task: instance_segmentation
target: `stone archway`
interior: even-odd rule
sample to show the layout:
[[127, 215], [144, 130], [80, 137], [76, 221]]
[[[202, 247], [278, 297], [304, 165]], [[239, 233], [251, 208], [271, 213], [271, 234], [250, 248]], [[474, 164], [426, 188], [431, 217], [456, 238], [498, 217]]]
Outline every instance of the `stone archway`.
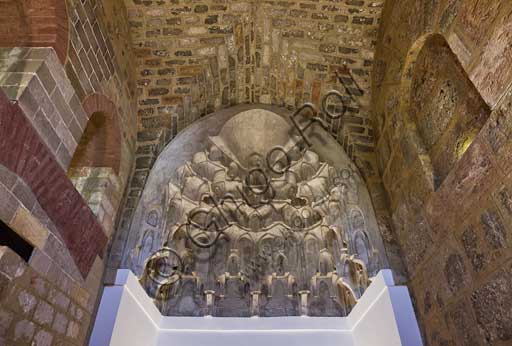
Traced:
[[[343, 311], [324, 299], [326, 293], [338, 300], [334, 282], [341, 279], [343, 266], [356, 260], [358, 255], [348, 243], [340, 241], [335, 249], [327, 244], [333, 238], [325, 236], [331, 231], [340, 239], [359, 231], [366, 242], [359, 243], [358, 253], [365, 254], [361, 259], [361, 271], [371, 276], [388, 263], [370, 195], [360, 172], [336, 140], [320, 127], [313, 126], [301, 133], [309, 139], [300, 136], [284, 109], [243, 106], [215, 113], [193, 124], [167, 145], [156, 160], [137, 206], [124, 246], [123, 263], [140, 276], [155, 299], [173, 303], [192, 294], [197, 305], [191, 306], [192, 311], [161, 311], [170, 315], [204, 315], [203, 297], [208, 290], [216, 292], [209, 308], [215, 316], [247, 316], [251, 315], [281, 316], [286, 310], [298, 314], [299, 298], [295, 287], [312, 290], [308, 302], [316, 307], [312, 315], [341, 316]], [[174, 291], [170, 293], [156, 286], [152, 267], [165, 259], [170, 261], [180, 257], [181, 283], [202, 288], [196, 292]], [[356, 292], [363, 292], [366, 286], [361, 286], [345, 271], [346, 279]], [[349, 223], [348, 216], [353, 208], [359, 211], [358, 223]], [[271, 296], [282, 284], [286, 289], [286, 299]], [[183, 234], [189, 241], [178, 240], [171, 234]], [[222, 235], [226, 241], [217, 249], [217, 244]], [[155, 214], [156, 205], [164, 212]], [[277, 149], [286, 157], [275, 155]], [[120, 246], [121, 237], [115, 242]], [[299, 314], [308, 314], [304, 309]]]
[[402, 75], [400, 90], [402, 97], [399, 112], [404, 132], [404, 144], [409, 146], [409, 157], [404, 155], [408, 165], [420, 156], [424, 174], [431, 181], [433, 186], [436, 190], [470, 145], [490, 115], [490, 110], [480, 94], [469, 78], [457, 57], [450, 47], [444, 36], [437, 34], [428, 34], [421, 37], [413, 44], [408, 53]]

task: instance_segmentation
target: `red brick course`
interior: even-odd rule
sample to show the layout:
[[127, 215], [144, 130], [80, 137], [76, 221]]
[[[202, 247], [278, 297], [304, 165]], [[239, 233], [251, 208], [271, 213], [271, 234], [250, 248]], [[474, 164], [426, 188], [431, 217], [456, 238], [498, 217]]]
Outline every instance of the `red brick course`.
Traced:
[[20, 177], [31, 189], [39, 203], [56, 226], [82, 275], [86, 277], [92, 266], [97, 255], [102, 255], [107, 239], [95, 216], [80, 195], [76, 190], [64, 171], [41, 139], [38, 134], [17, 104], [12, 104], [2, 91], [0, 97], [0, 163]]

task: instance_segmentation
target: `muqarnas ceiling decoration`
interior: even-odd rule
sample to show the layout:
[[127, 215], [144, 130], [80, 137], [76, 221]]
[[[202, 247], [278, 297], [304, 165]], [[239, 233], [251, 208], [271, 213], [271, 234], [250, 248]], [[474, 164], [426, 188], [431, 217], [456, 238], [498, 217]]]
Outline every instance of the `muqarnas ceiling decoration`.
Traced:
[[[346, 316], [369, 285], [371, 278], [386, 262], [375, 216], [366, 186], [355, 166], [334, 140], [321, 149], [323, 157], [306, 144], [283, 117], [267, 110], [255, 109], [240, 113], [230, 118], [215, 136], [207, 136], [194, 153], [187, 141], [198, 141], [196, 134], [185, 135], [168, 146], [153, 169], [155, 177], [148, 180], [132, 226], [133, 244], [126, 264], [139, 275], [146, 290], [164, 315], [175, 316], [301, 316]], [[191, 152], [187, 161], [182, 152], [177, 159], [173, 153], [185, 147]], [[202, 127], [213, 121], [210, 117]], [[320, 131], [320, 137], [328, 135]]]

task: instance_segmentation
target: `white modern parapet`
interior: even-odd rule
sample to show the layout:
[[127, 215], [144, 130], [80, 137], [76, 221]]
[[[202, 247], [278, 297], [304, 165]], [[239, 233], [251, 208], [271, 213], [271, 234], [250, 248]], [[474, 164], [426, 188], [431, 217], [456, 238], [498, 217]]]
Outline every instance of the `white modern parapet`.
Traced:
[[163, 316], [141, 286], [133, 273], [128, 270], [119, 270], [114, 285], [105, 287], [90, 341], [91, 346], [218, 346], [387, 346], [422, 346], [422, 341], [407, 287], [403, 286], [395, 286], [390, 269], [380, 271], [350, 314], [346, 317], [263, 317], [241, 318], [217, 317], [173, 317]]

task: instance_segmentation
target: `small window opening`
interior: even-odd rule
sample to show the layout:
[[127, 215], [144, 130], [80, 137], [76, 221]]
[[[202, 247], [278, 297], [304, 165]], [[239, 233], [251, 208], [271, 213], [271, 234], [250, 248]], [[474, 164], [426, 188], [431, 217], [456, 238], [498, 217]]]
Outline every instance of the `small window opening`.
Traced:
[[0, 220], [0, 246], [7, 246], [16, 253], [26, 262], [28, 262], [32, 254], [34, 247], [23, 238], [10, 228], [10, 227]]

